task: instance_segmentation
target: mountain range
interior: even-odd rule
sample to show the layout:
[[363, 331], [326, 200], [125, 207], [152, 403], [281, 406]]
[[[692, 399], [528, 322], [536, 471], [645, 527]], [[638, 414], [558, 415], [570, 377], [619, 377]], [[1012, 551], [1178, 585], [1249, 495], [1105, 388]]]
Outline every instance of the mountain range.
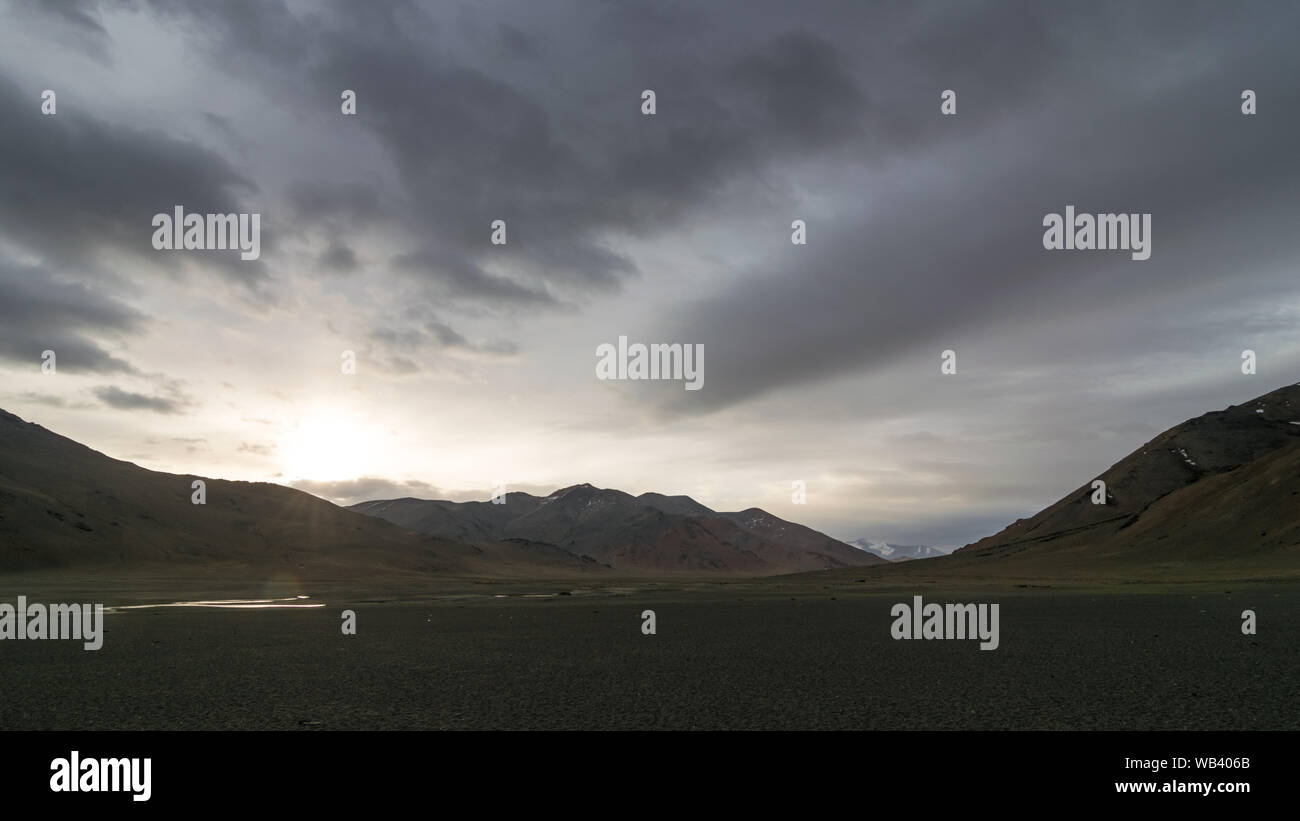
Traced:
[[500, 502], [456, 502], [407, 498], [364, 502], [348, 508], [417, 532], [457, 540], [521, 539], [551, 545], [617, 569], [662, 573], [723, 571], [762, 575], [878, 564], [884, 561], [816, 531], [753, 507], [739, 512], [716, 512], [689, 497], [646, 493], [636, 496], [621, 491], [582, 484], [561, 489], [545, 497], [518, 492], [505, 494]]
[[[274, 484], [223, 480], [151, 471], [108, 456], [0, 410], [0, 571], [77, 567], [231, 567], [281, 570], [301, 575], [332, 576], [395, 572], [452, 576], [565, 576], [613, 571], [710, 572], [764, 575], [880, 562], [817, 532], [756, 509], [720, 515], [686, 497], [647, 493], [639, 497], [580, 484], [543, 498], [509, 493], [504, 505], [406, 500], [368, 503], [350, 511], [304, 492]], [[205, 504], [193, 504], [194, 481], [204, 481]]]
[[349, 579], [394, 572], [452, 577], [570, 578], [578, 574], [704, 575], [727, 574], [754, 576], [842, 569], [906, 580], [916, 573], [955, 578], [1293, 578], [1300, 575], [1300, 386], [1292, 384], [1240, 405], [1194, 417], [1165, 431], [1046, 508], [947, 556], [930, 557], [935, 549], [859, 540], [845, 543], [757, 508], [732, 513], [714, 511], [687, 496], [625, 493], [581, 483], [543, 497], [511, 492], [500, 503], [397, 499], [363, 502], [346, 509], [298, 490], [272, 484], [205, 479], [206, 504], [193, 504], [193, 483], [202, 477], [156, 472], [113, 458], [0, 410], [0, 572], [77, 567], [114, 569], [156, 566], [205, 572], [217, 566], [281, 570], [298, 575]]
[[[594, 562], [551, 547], [520, 542], [469, 544], [411, 532], [377, 519], [356, 514], [304, 492], [274, 484], [223, 480], [151, 471], [106, 455], [0, 410], [0, 572], [75, 567], [108, 570], [158, 567], [181, 572], [206, 572], [217, 567], [281, 571], [301, 576], [348, 577], [363, 572], [491, 576], [505, 573], [571, 575], [593, 569]], [[193, 504], [194, 481], [205, 482], [205, 504]]]

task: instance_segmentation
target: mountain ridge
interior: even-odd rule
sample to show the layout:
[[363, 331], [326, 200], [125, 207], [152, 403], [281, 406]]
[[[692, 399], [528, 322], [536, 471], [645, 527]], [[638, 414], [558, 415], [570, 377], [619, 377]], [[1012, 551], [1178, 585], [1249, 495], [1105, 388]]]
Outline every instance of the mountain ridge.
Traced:
[[646, 493], [636, 496], [614, 489], [603, 489], [586, 483], [563, 487], [544, 498], [518, 492], [505, 494], [503, 503], [405, 499], [375, 500], [350, 505], [348, 509], [440, 537], [472, 530], [484, 538], [524, 538], [555, 545], [579, 555], [592, 556], [618, 570], [652, 570], [661, 572], [732, 571], [763, 575], [885, 563], [880, 559], [820, 533], [753, 507], [739, 512], [717, 512], [687, 496]]
[[[585, 572], [593, 568], [590, 560], [498, 542], [470, 543], [423, 535], [347, 510], [305, 492], [272, 483], [235, 481], [154, 471], [110, 456], [0, 409], [0, 571], [10, 572], [65, 568], [124, 568], [157, 567], [176, 569], [223, 566], [252, 572], [321, 577], [348, 576], [363, 572], [464, 576], [526, 571], [539, 574]], [[206, 504], [193, 503], [194, 481], [204, 481]]]
[[[1029, 587], [1145, 583], [1162, 584], [1283, 581], [1300, 579], [1300, 385], [1287, 385], [1239, 404], [1186, 419], [1160, 433], [1052, 504], [946, 556], [891, 564], [886, 572], [877, 567], [809, 574], [825, 583], [866, 583], [905, 588], [934, 583]], [[1095, 480], [1105, 481], [1106, 495], [1102, 504], [1092, 504]]]
[[[366, 572], [461, 577], [558, 577], [623, 570], [638, 573], [716, 572], [763, 576], [855, 564], [852, 549], [805, 527], [762, 513], [718, 514], [687, 497], [645, 493], [640, 497], [583, 484], [562, 488], [546, 498], [510, 492], [501, 503], [403, 499], [374, 502], [366, 515], [287, 486], [152, 471], [110, 456], [0, 409], [0, 572], [82, 567], [135, 568], [154, 565], [176, 569], [221, 565], [253, 571], [336, 577]], [[205, 504], [193, 503], [194, 481], [204, 481]], [[748, 529], [732, 520], [747, 515], [753, 520]]]
[[[954, 556], [993, 558], [1049, 548], [1063, 556], [1090, 545], [1096, 555], [1123, 558], [1143, 557], [1185, 561], [1191, 558], [1222, 559], [1226, 541], [1237, 542], [1239, 555], [1273, 551], [1292, 552], [1300, 568], [1300, 515], [1293, 514], [1300, 485], [1300, 385], [1287, 385], [1241, 404], [1206, 413], [1170, 427], [1064, 497], [1029, 518], [1017, 520], [995, 534], [958, 549]], [[1243, 485], [1264, 494], [1282, 484], [1291, 503], [1272, 509], [1238, 496]], [[1105, 503], [1093, 504], [1095, 480], [1105, 482]], [[1177, 551], [1158, 543], [1177, 541]]]

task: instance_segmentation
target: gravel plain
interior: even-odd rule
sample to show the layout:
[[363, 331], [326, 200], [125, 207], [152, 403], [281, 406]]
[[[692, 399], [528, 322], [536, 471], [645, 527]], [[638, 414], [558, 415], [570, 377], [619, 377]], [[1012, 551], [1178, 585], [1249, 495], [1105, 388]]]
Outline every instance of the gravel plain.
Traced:
[[[980, 601], [1000, 603], [1000, 648], [982, 652], [975, 641], [892, 640], [890, 607], [911, 596], [873, 591], [775, 589], [759, 584], [705, 590], [591, 591], [448, 595], [429, 601], [324, 600], [326, 607], [308, 610], [231, 610], [170, 608], [109, 613], [104, 647], [89, 653], [76, 641], [0, 641], [0, 729], [150, 729], [600, 729], [604, 730], [841, 729], [1295, 730], [1300, 722], [1300, 587], [1284, 584], [1215, 592], [988, 591], [962, 596], [927, 590], [926, 601]], [[1241, 612], [1248, 607], [1258, 612], [1258, 636], [1241, 634]], [[357, 613], [357, 635], [342, 635], [340, 613], [348, 607]], [[643, 635], [641, 613], [655, 610], [656, 635]]]

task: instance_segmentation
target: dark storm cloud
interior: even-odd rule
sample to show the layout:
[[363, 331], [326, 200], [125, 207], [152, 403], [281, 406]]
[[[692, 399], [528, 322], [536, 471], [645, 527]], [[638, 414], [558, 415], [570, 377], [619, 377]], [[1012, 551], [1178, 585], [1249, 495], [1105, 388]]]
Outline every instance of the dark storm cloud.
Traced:
[[[1083, 37], [1041, 83], [1059, 92], [1026, 99], [1007, 118], [973, 130], [961, 119], [971, 106], [959, 97], [959, 114], [945, 125], [962, 136], [937, 153], [898, 158], [916, 163], [916, 183], [886, 192], [885, 214], [871, 214], [849, 202], [830, 222], [812, 225], [807, 247], [786, 246], [739, 288], [697, 303], [664, 337], [703, 342], [708, 353], [708, 389], [695, 393], [663, 392], [667, 406], [689, 412], [714, 409], [777, 389], [811, 384], [842, 373], [871, 370], [904, 355], [915, 355], [937, 373], [939, 352], [981, 333], [1058, 316], [1064, 325], [1091, 311], [1099, 320], [1085, 353], [1096, 362], [1185, 346], [1189, 336], [1205, 342], [1204, 318], [1216, 305], [1183, 303], [1187, 290], [1233, 281], [1237, 297], [1294, 294], [1293, 284], [1267, 271], [1295, 254], [1283, 238], [1300, 206], [1300, 168], [1294, 149], [1300, 94], [1295, 84], [1265, 84], [1300, 72], [1300, 58], [1275, 20], [1231, 24], [1224, 19], [1213, 72], [1192, 49], [1200, 42], [1167, 35], [1163, 53], [1153, 55], [1144, 41], [1121, 37], [1085, 75], [1068, 71], [1095, 54], [1096, 42]], [[1153, 258], [1139, 263], [1118, 252], [1047, 252], [1041, 247], [1043, 214], [1062, 211], [1070, 203], [1081, 212], [1148, 212], [1153, 214]], [[1255, 87], [1272, 106], [1269, 122], [1240, 115], [1240, 90]], [[1108, 326], [1105, 314], [1135, 303], [1151, 306], [1151, 319]], [[1048, 333], [1034, 353], [1045, 363], [1071, 357]], [[1232, 328], [1216, 327], [1227, 347], [1243, 337]], [[1161, 304], [1178, 304], [1181, 316], [1161, 315]], [[940, 123], [936, 94], [923, 102]], [[1144, 89], [1140, 78], [1161, 78]]]
[[120, 410], [146, 410], [164, 414], [175, 414], [181, 412], [182, 407], [179, 401], [162, 397], [153, 397], [126, 391], [114, 386], [102, 386], [94, 390], [95, 396], [110, 407]]
[[735, 80], [748, 91], [755, 95], [761, 106], [762, 118], [757, 124], [761, 134], [778, 136], [792, 140], [799, 149], [807, 150], [859, 136], [865, 99], [855, 79], [849, 75], [840, 57], [830, 43], [805, 31], [778, 36], [764, 47], [753, 51], [737, 61], [733, 69]]
[[357, 183], [322, 181], [300, 181], [290, 186], [287, 193], [289, 201], [295, 211], [295, 215], [299, 220], [315, 223], [326, 223], [335, 228], [350, 227], [364, 227], [382, 212], [379, 193], [373, 186]]
[[[62, 98], [55, 115], [40, 114], [40, 89], [24, 89], [0, 75], [0, 110], [6, 112], [0, 141], [0, 233], [6, 240], [43, 258], [51, 267], [97, 269], [99, 253], [109, 248], [158, 263], [163, 253], [152, 249], [152, 217], [181, 205], [189, 212], [226, 213], [244, 211], [234, 192], [252, 192], [257, 188], [219, 156], [197, 145], [156, 132], [147, 132], [95, 119]], [[261, 261], [240, 261], [235, 251], [233, 263], [227, 254], [206, 255], [203, 262], [251, 283], [265, 274]]]
[[[303, 219], [332, 220], [346, 212], [353, 231], [372, 219], [403, 229], [411, 244], [392, 255], [397, 269], [427, 278], [434, 293], [495, 307], [579, 300], [589, 293], [614, 291], [638, 271], [635, 262], [608, 242], [612, 234], [648, 236], [677, 228], [691, 213], [712, 204], [730, 184], [762, 185], [761, 176], [783, 157], [847, 142], [861, 135], [862, 94], [839, 46], [810, 32], [762, 31], [692, 69], [671, 65], [646, 50], [650, 68], [612, 42], [591, 44], [607, 50], [609, 76], [593, 76], [588, 91], [582, 77], [568, 76], [563, 91], [535, 92], [517, 78], [461, 63], [432, 45], [441, 28], [409, 4], [379, 4], [361, 27], [327, 13], [294, 18], [279, 4], [256, 4], [252, 9], [200, 3], [185, 7], [192, 20], [182, 28], [288, 104], [317, 116], [339, 116], [322, 107], [345, 87], [358, 92], [358, 123], [379, 139], [401, 179], [403, 198], [385, 201], [299, 184], [292, 195]], [[695, 15], [654, 12], [631, 5], [602, 10], [597, 27], [648, 26], [657, 30], [688, 24]], [[641, 116], [639, 91], [649, 84], [661, 95], [661, 113], [652, 119]], [[508, 222], [508, 245], [490, 245], [490, 224], [498, 218]], [[154, 6], [162, 20], [181, 20], [179, 6]]]
[[73, 0], [54, 0], [50, 2], [32, 3], [13, 2], [4, 4], [6, 13], [21, 21], [28, 31], [38, 31], [46, 37], [72, 47], [79, 53], [88, 55], [105, 65], [111, 62], [108, 52], [109, 37], [107, 31], [99, 20], [94, 3], [80, 3]]
[[34, 392], [26, 392], [16, 397], [22, 402], [28, 404], [41, 405], [49, 407], [83, 410], [92, 409], [97, 406], [89, 403], [70, 401], [64, 397]]
[[63, 397], [47, 394], [41, 394], [33, 392], [28, 392], [19, 397], [26, 403], [43, 405], [51, 407], [61, 408], [66, 407], [68, 403]]
[[34, 9], [39, 12], [61, 20], [86, 33], [98, 37], [107, 37], [107, 31], [99, 21], [90, 13], [85, 5], [70, 1], [60, 2], [59, 1], [35, 4]]
[[454, 329], [439, 320], [426, 318], [418, 322], [397, 327], [380, 328], [371, 332], [370, 338], [383, 344], [398, 356], [418, 356], [444, 350], [490, 356], [510, 356], [517, 352], [516, 346], [508, 341], [496, 340], [473, 342]]
[[470, 257], [442, 247], [429, 247], [414, 253], [398, 255], [391, 260], [393, 268], [400, 271], [419, 272], [435, 270], [439, 275], [436, 281], [436, 293], [452, 298], [474, 297], [496, 305], [547, 305], [557, 302], [553, 296], [535, 286], [529, 287], [507, 278], [491, 274]]
[[[237, 65], [281, 88], [333, 101], [341, 87], [358, 90], [364, 127], [378, 137], [401, 176], [404, 202], [380, 202], [357, 191], [298, 197], [305, 216], [398, 223], [416, 242], [392, 256], [394, 268], [428, 278], [435, 295], [498, 306], [555, 306], [585, 292], [611, 291], [640, 270], [606, 241], [609, 235], [668, 236], [688, 217], [756, 185], [784, 160], [859, 162], [873, 169], [915, 165], [913, 184], [858, 192], [828, 191], [833, 216], [811, 226], [810, 245], [775, 255], [728, 290], [688, 305], [684, 318], [664, 327], [660, 337], [705, 342], [709, 355], [707, 391], [665, 394], [666, 409], [712, 410], [768, 392], [876, 367], [923, 350], [929, 356], [1022, 315], [1103, 310], [1116, 301], [1152, 297], [1279, 258], [1286, 251], [1273, 240], [1297, 205], [1292, 140], [1298, 99], [1293, 84], [1263, 87], [1270, 78], [1294, 76], [1300, 65], [1286, 41], [1296, 10], [1260, 14], [1211, 4], [1108, 5], [1060, 8], [1030, 3], [880, 7], [815, 2], [793, 14], [781, 4], [699, 7], [610, 4], [591, 20], [603, 76], [587, 77], [581, 122], [561, 94], [582, 94], [583, 83], [565, 73], [561, 91], [534, 92], [518, 78], [462, 63], [428, 43], [444, 33], [419, 6], [384, 3], [359, 29], [329, 14], [294, 17], [279, 3], [240, 10], [200, 3], [188, 12], [209, 26], [212, 48], [246, 55]], [[1047, 254], [1041, 247], [1041, 217], [1070, 203], [1085, 211], [1152, 212], [1154, 259], [1120, 265], [1101, 255]], [[1270, 126], [1239, 116], [1238, 93], [1255, 86], [1272, 110]], [[1092, 357], [1116, 356], [1116, 343], [1152, 342], [1149, 332], [1099, 332]], [[659, 115], [642, 118], [632, 95], [647, 85], [659, 93]], [[489, 246], [489, 222], [508, 220], [510, 245]], [[958, 90], [958, 116], [939, 116], [939, 91]], [[778, 213], [770, 224], [788, 226], [790, 213]], [[563, 67], [542, 44], [552, 72]]]
[[62, 280], [45, 267], [16, 265], [0, 256], [0, 359], [29, 366], [37, 373], [40, 369], [43, 350], [54, 350], [57, 372], [81, 373], [136, 373], [135, 368], [128, 362], [108, 352], [102, 345], [102, 338], [116, 338], [136, 332], [146, 320], [142, 314], [105, 294], [81, 284]]
[[541, 55], [541, 51], [535, 38], [508, 23], [499, 23], [497, 28], [503, 49], [514, 57], [522, 59], [538, 59]]
[[[320, 72], [329, 88], [355, 86], [367, 105], [366, 123], [387, 147], [406, 188], [410, 234], [431, 235], [432, 243], [406, 251], [403, 267], [428, 263], [423, 273], [458, 296], [476, 297], [485, 303], [533, 300], [551, 282], [583, 289], [608, 290], [633, 269], [632, 262], [605, 247], [597, 233], [603, 226], [601, 197], [594, 195], [597, 173], [556, 131], [547, 108], [507, 84], [471, 69], [437, 63], [420, 51], [406, 51], [378, 46], [364, 51], [351, 45], [327, 56]], [[490, 244], [491, 224], [499, 218], [507, 223], [508, 245]], [[482, 272], [489, 265], [515, 267], [515, 278]], [[420, 95], [423, 88], [439, 88], [437, 95]]]
[[356, 237], [388, 210], [375, 187], [366, 184], [328, 181], [302, 181], [290, 185], [286, 193], [291, 211], [290, 223], [301, 229], [314, 230], [327, 246], [318, 256], [318, 264], [325, 270], [340, 273], [351, 273], [358, 270], [360, 263], [355, 250], [346, 238]]
[[[667, 236], [700, 209], [722, 205], [786, 160], [918, 164], [915, 185], [859, 195], [890, 198], [888, 215], [870, 218], [844, 191], [829, 191], [835, 216], [811, 226], [812, 244], [748, 272], [737, 287], [696, 305], [670, 334], [709, 343], [709, 390], [674, 398], [689, 409], [714, 409], [767, 391], [874, 366], [954, 334], [1005, 320], [1008, 311], [1051, 311], [1066, 297], [1086, 307], [1104, 305], [1118, 289], [1078, 287], [1079, 280], [1118, 276], [1107, 266], [1041, 253], [1039, 219], [1071, 202], [1084, 210], [1153, 211], [1156, 259], [1128, 269], [1144, 293], [1185, 284], [1247, 254], [1259, 262], [1259, 235], [1212, 261], [1185, 251], [1228, 199], [1261, 213], [1237, 219], [1243, 232], [1269, 223], [1268, 207], [1292, 207], [1288, 128], [1261, 128], [1235, 114], [1239, 88], [1296, 71], [1277, 20], [1210, 4], [1057, 7], [1031, 3], [888, 6], [835, 3], [727, 5], [608, 3], [589, 16], [567, 6], [602, 68], [598, 76], [569, 73], [547, 33], [503, 17], [486, 30], [563, 81], [540, 93], [507, 67], [469, 65], [444, 46], [454, 34], [429, 4], [375, 3], [360, 17], [336, 3], [296, 16], [285, 3], [139, 3], [295, 109], [335, 118], [339, 88], [358, 90], [361, 127], [377, 137], [400, 176], [401, 192], [383, 196], [366, 184], [303, 182], [289, 189], [300, 222], [328, 227], [333, 237], [319, 261], [333, 271], [357, 268], [354, 245], [337, 237], [376, 224], [400, 228], [408, 243], [390, 256], [393, 269], [427, 279], [433, 296], [485, 306], [553, 307], [645, 272], [607, 240], [612, 235]], [[215, 157], [194, 164], [206, 189], [220, 189], [240, 180]], [[1279, 119], [1295, 108], [1291, 88], [1259, 89]], [[645, 85], [657, 89], [661, 113], [642, 118], [636, 96]], [[950, 86], [959, 92], [957, 117], [938, 116], [938, 92]], [[509, 245], [487, 243], [493, 219], [508, 221]], [[1227, 70], [1208, 74], [1200, 62], [1208, 51]], [[1062, 118], [1054, 123], [1033, 114], [1053, 106]]]
[[329, 246], [319, 259], [321, 266], [329, 270], [340, 272], [350, 272], [355, 270], [358, 265], [356, 254], [351, 248], [344, 244], [336, 241]]

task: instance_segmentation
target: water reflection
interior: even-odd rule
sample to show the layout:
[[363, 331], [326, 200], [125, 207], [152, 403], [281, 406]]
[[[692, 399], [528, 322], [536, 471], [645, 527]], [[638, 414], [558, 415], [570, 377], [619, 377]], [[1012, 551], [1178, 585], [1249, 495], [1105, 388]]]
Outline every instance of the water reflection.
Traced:
[[311, 598], [305, 594], [292, 597], [260, 599], [240, 599], [184, 601], [167, 603], [112, 607], [106, 608], [107, 613], [128, 610], [178, 607], [196, 607], [230, 609], [304, 609], [325, 607], [325, 603], [308, 603], [303, 600]]

